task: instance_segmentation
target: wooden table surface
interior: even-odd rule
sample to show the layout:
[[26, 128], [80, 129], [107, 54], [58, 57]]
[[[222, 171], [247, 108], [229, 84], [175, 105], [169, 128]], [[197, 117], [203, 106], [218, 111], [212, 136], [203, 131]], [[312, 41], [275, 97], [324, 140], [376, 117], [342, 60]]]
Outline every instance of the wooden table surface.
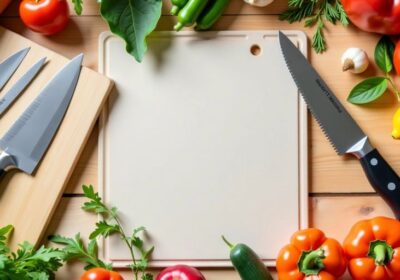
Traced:
[[[338, 157], [325, 138], [315, 121], [310, 116], [309, 145], [309, 182], [310, 224], [323, 230], [341, 242], [352, 224], [359, 220], [379, 215], [393, 216], [390, 210], [373, 191], [366, 179], [358, 162], [351, 157]], [[391, 118], [398, 105], [396, 100], [391, 93], [386, 93], [376, 104], [365, 106], [355, 106], [345, 101], [351, 88], [363, 78], [380, 73], [373, 65], [363, 75], [354, 75], [341, 72], [340, 55], [349, 47], [360, 47], [367, 51], [369, 56], [373, 58], [373, 51], [379, 36], [362, 32], [351, 26], [347, 28], [329, 25], [325, 31], [329, 49], [322, 56], [309, 49], [309, 56], [312, 63], [370, 138], [390, 164], [400, 175], [400, 143], [390, 138]], [[1, 25], [68, 57], [72, 57], [81, 52], [85, 53], [84, 65], [97, 70], [98, 35], [109, 28], [99, 15], [98, 6], [95, 0], [84, 0], [84, 14], [80, 17], [73, 15], [67, 28], [63, 32], [52, 37], [45, 37], [27, 30], [18, 18], [18, 4], [14, 2], [11, 6], [0, 18]], [[79, 231], [85, 238], [95, 225], [96, 216], [85, 213], [79, 208], [83, 202], [81, 184], [90, 184], [97, 185], [97, 147], [98, 127], [96, 126], [88, 142], [66, 189], [61, 202], [48, 228], [47, 234], [59, 233], [63, 235], [72, 236]], [[258, 8], [247, 5], [240, 0], [233, 0], [225, 14], [214, 27], [215, 30], [244, 30], [287, 29], [304, 30], [311, 39], [312, 30], [305, 29], [301, 23], [291, 25], [278, 19], [278, 15], [287, 8], [287, 0], [277, 0], [268, 7]], [[205, 275], [209, 280], [228, 279], [240, 279], [232, 269], [203, 269]], [[69, 264], [58, 273], [57, 279], [78, 279], [82, 269], [82, 264]], [[175, 19], [168, 15], [168, 3], [166, 5], [157, 30], [171, 30]], [[129, 272], [124, 271], [127, 280]], [[342, 279], [350, 279], [346, 276]]]

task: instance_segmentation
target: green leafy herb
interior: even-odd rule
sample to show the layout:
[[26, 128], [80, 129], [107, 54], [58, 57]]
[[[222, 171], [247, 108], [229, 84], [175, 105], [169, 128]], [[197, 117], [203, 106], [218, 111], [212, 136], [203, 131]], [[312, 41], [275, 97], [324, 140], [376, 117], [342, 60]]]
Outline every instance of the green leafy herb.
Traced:
[[280, 15], [280, 19], [285, 20], [291, 23], [305, 20], [305, 27], [309, 27], [316, 26], [316, 30], [313, 36], [312, 45], [314, 49], [317, 53], [322, 53], [327, 49], [323, 31], [325, 27], [325, 21], [331, 22], [333, 25], [339, 22], [346, 27], [349, 23], [348, 18], [344, 10], [340, 0], [289, 0], [288, 5], [289, 9]]
[[365, 80], [356, 85], [352, 90], [347, 100], [354, 104], [364, 104], [369, 103], [377, 99], [386, 91], [388, 86], [388, 82], [387, 78], [383, 77], [373, 77]]
[[[135, 280], [141, 279], [144, 280], [152, 280], [154, 275], [146, 272], [151, 255], [154, 250], [153, 246], [147, 249], [144, 241], [141, 236], [145, 233], [145, 227], [139, 227], [134, 229], [132, 235], [127, 235], [118, 216], [118, 210], [114, 207], [108, 207], [102, 200], [98, 193], [95, 192], [93, 186], [87, 186], [82, 186], [84, 194], [88, 201], [84, 202], [82, 209], [86, 211], [95, 213], [100, 215], [101, 219], [96, 225], [94, 230], [89, 237], [90, 241], [86, 250], [82, 242], [79, 233], [74, 239], [58, 236], [53, 236], [50, 240], [54, 242], [65, 246], [63, 250], [65, 253], [64, 259], [67, 260], [77, 259], [88, 264], [86, 268], [97, 267], [103, 267], [107, 269], [111, 269], [113, 265], [105, 263], [98, 259], [97, 254], [97, 246], [96, 239], [100, 236], [106, 238], [112, 235], [119, 235], [121, 239], [127, 246], [131, 255], [132, 261], [129, 267], [133, 272]], [[140, 253], [140, 257], [138, 260], [135, 256], [135, 251]]]
[[83, 0], [72, 0], [72, 4], [73, 2], [75, 12], [77, 15], [81, 15], [82, 13], [82, 8], [83, 10], [82, 4], [83, 6]]
[[55, 272], [61, 267], [64, 253], [61, 250], [53, 248], [47, 248], [43, 246], [36, 250], [35, 250], [33, 246], [27, 242], [20, 244], [17, 252], [11, 252], [10, 248], [7, 247], [6, 243], [8, 234], [12, 231], [13, 227], [9, 225], [0, 229], [0, 279], [9, 280], [47, 280], [55, 278]]
[[390, 84], [393, 91], [399, 101], [400, 101], [400, 92], [390, 74], [393, 69], [393, 58], [395, 46], [391, 38], [385, 35], [378, 42], [376, 46], [374, 54], [375, 62], [382, 71], [384, 72], [385, 76], [381, 77], [372, 77], [362, 81], [355, 86], [351, 91], [348, 97], [348, 101], [354, 104], [366, 104], [372, 102], [376, 100], [384, 94], [387, 90]]
[[82, 241], [79, 233], [73, 238], [64, 237], [59, 235], [50, 236], [49, 240], [57, 244], [64, 245], [63, 250], [64, 254], [62, 259], [66, 261], [74, 260], [78, 260], [87, 263], [85, 269], [89, 269], [95, 267], [101, 267], [110, 270], [112, 269], [112, 265], [104, 262], [99, 259], [97, 255], [98, 251], [98, 248], [96, 240], [91, 240], [86, 248]]
[[393, 57], [395, 46], [395, 45], [391, 39], [387, 36], [383, 36], [379, 41], [375, 49], [375, 62], [384, 73], [388, 73], [392, 71], [393, 67]]
[[137, 61], [141, 62], [145, 53], [147, 50], [146, 37], [154, 30], [161, 15], [162, 0], [101, 0], [101, 16], [107, 21], [110, 29], [113, 33], [121, 37], [126, 43], [126, 48], [127, 52], [134, 56]]

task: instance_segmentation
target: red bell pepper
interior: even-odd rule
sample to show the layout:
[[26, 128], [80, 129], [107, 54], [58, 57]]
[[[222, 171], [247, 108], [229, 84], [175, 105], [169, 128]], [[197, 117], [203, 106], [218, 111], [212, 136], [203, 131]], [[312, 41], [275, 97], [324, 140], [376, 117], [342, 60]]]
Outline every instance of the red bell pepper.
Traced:
[[371, 32], [391, 35], [400, 33], [400, 2], [396, 0], [342, 0], [343, 7], [351, 21], [359, 28], [365, 31]]
[[169, 267], [165, 269], [158, 274], [156, 278], [156, 280], [205, 280], [205, 277], [195, 268], [189, 266], [181, 265], [177, 265], [175, 266]]

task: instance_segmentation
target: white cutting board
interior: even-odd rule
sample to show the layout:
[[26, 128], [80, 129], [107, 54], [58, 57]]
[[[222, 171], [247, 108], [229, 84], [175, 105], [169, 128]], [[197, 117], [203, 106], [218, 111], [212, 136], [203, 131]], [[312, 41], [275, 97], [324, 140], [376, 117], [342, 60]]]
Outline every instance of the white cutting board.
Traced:
[[[115, 81], [116, 92], [109, 101], [108, 111], [103, 114], [100, 141], [100, 190], [106, 202], [119, 208], [126, 229], [144, 225], [147, 229], [149, 242], [155, 245], [152, 266], [162, 266], [181, 263], [199, 266], [229, 266], [229, 248], [220, 240], [223, 233], [232, 243], [243, 242], [252, 247], [269, 265], [273, 265], [279, 249], [288, 241], [292, 233], [307, 225], [307, 126], [306, 107], [301, 100], [281, 55], [276, 31], [233, 31], [198, 33], [188, 32], [155, 32], [149, 40], [149, 51], [141, 65], [126, 53], [124, 43], [109, 33], [100, 36], [100, 71]], [[104, 243], [104, 257], [118, 266], [126, 264], [130, 254], [117, 238]], [[287, 34], [305, 54], [307, 49], [306, 36], [301, 32], [288, 30]], [[255, 56], [250, 52], [258, 46], [262, 52]]]

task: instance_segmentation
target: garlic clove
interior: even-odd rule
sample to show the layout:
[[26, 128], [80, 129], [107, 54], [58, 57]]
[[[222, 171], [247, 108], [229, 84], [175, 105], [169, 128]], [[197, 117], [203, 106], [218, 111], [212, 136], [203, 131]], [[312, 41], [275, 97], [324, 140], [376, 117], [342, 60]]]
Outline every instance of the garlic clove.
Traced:
[[356, 74], [364, 72], [368, 67], [369, 65], [369, 61], [368, 56], [365, 51], [359, 48], [348, 48], [343, 54], [341, 58], [342, 66], [342, 70], [345, 71], [349, 71]]

